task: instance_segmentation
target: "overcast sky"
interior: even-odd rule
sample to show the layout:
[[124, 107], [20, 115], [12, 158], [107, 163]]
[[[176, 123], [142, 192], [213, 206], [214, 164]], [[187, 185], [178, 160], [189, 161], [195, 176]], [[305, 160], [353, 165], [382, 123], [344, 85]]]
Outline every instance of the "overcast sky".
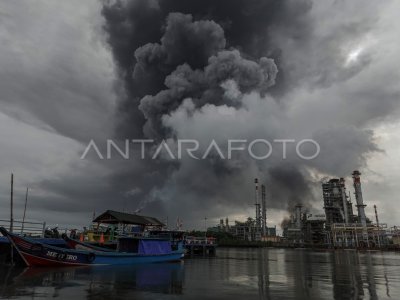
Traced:
[[[9, 219], [10, 173], [15, 173], [15, 217], [21, 220], [26, 187], [30, 188], [27, 218], [63, 226], [83, 226], [89, 223], [94, 210], [99, 213], [107, 209], [133, 211], [142, 207], [142, 213], [174, 221], [180, 216], [185, 228], [203, 228], [205, 215], [210, 225], [216, 224], [219, 218], [243, 219], [253, 216], [253, 181], [256, 176], [268, 186], [268, 225], [279, 225], [294, 204], [303, 203], [311, 212], [322, 212], [321, 180], [332, 177], [346, 177], [348, 191], [352, 192], [351, 171], [360, 168], [367, 216], [373, 219], [373, 204], [377, 205], [381, 222], [400, 226], [398, 202], [400, 175], [400, 46], [398, 14], [400, 3], [396, 1], [311, 1], [307, 0], [263, 1], [220, 1], [220, 5], [207, 0], [199, 7], [199, 1], [142, 1], [10, 1], [0, 1], [0, 219]], [[99, 160], [93, 152], [85, 159], [80, 159], [90, 140], [95, 140], [103, 152], [106, 140], [143, 139], [167, 140], [173, 149], [177, 138], [198, 139], [205, 149], [213, 138], [223, 146], [227, 139], [314, 139], [321, 145], [321, 154], [314, 160], [305, 162], [298, 159], [290, 148], [288, 160], [282, 160], [277, 150], [268, 161], [259, 162], [242, 155], [228, 162], [215, 158], [199, 161], [186, 158], [178, 162], [165, 159], [154, 161], [138, 159], [137, 150], [131, 150], [135, 157], [130, 159]]]

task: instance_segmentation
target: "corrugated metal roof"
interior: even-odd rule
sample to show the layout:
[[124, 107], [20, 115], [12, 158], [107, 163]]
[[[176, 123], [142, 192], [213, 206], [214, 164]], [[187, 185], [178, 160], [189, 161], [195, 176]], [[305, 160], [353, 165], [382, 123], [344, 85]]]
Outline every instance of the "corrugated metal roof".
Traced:
[[96, 222], [108, 224], [114, 224], [121, 223], [137, 225], [158, 226], [164, 226], [164, 224], [156, 218], [147, 216], [143, 216], [121, 212], [111, 210], [107, 210], [107, 211], [95, 218], [92, 222]]

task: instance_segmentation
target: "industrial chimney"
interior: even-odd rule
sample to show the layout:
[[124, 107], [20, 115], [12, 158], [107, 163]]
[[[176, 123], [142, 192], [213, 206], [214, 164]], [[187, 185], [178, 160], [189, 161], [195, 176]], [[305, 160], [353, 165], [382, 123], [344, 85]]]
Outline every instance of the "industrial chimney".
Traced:
[[301, 229], [301, 220], [302, 206], [303, 205], [300, 204], [296, 205], [296, 227], [299, 229]]
[[377, 207], [378, 206], [374, 205], [375, 216], [376, 220], [376, 226], [378, 230], [378, 246], [381, 247], [381, 231], [379, 221], [377, 209]]
[[344, 178], [340, 178], [340, 182], [341, 194], [343, 206], [344, 220], [345, 224], [348, 224], [349, 222], [349, 218], [347, 202], [347, 198], [345, 184], [345, 180]]
[[263, 236], [266, 236], [267, 234], [267, 216], [266, 199], [266, 190], [265, 185], [262, 185], [261, 188], [262, 202], [261, 200], [262, 210], [262, 232]]
[[352, 173], [354, 185], [356, 201], [356, 206], [358, 210], [358, 214], [359, 220], [363, 227], [364, 235], [364, 237], [367, 236], [367, 228], [365, 210], [366, 205], [364, 205], [361, 187], [360, 177], [361, 173], [357, 170]]
[[377, 207], [378, 206], [374, 205], [374, 210], [375, 214], [376, 222], [377, 227], [379, 227], [379, 220], [378, 216]]
[[256, 225], [257, 229], [255, 229], [259, 232], [261, 226], [260, 213], [260, 206], [259, 197], [258, 182], [258, 178], [255, 178], [255, 182], [254, 180], [255, 186], [255, 199], [256, 217]]

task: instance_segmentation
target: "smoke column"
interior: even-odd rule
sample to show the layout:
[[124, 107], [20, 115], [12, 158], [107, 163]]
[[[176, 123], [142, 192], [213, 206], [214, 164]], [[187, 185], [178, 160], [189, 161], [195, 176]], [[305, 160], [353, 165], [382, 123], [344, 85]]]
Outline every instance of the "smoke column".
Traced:
[[[282, 59], [282, 50], [275, 37], [276, 31], [293, 43], [305, 43], [312, 35], [312, 23], [309, 13], [312, 8], [312, 2], [308, 0], [295, 1], [291, 0], [192, 0], [188, 1], [166, 0], [142, 0], [126, 1], [104, 1], [102, 12], [105, 21], [104, 29], [115, 63], [118, 80], [115, 88], [118, 95], [118, 126], [114, 132], [120, 138], [150, 138], [158, 141], [165, 139], [175, 140], [186, 128], [194, 128], [192, 132], [210, 140], [214, 138], [213, 134], [223, 133], [225, 138], [236, 137], [235, 123], [228, 123], [209, 132], [196, 123], [208, 117], [213, 121], [212, 115], [216, 112], [234, 116], [240, 123], [240, 118], [261, 103], [266, 109], [264, 116], [254, 116], [254, 125], [264, 121], [268, 130], [262, 132], [267, 138], [278, 138], [287, 133], [280, 125], [286, 122], [285, 103], [281, 103], [284, 94], [294, 83], [288, 80], [288, 70]], [[284, 208], [300, 203], [306, 204], [313, 200], [313, 181], [307, 171], [308, 167], [327, 171], [325, 165], [307, 165], [297, 160], [276, 161], [254, 165], [240, 157], [230, 163], [213, 157], [200, 163], [182, 161], [178, 163], [148, 161], [140, 171], [140, 176], [149, 179], [142, 181], [141, 189], [146, 193], [152, 191], [156, 184], [166, 201], [176, 201], [177, 205], [169, 203], [171, 209], [188, 209], [210, 205], [226, 205], [245, 207], [251, 203], [243, 198], [251, 198], [251, 180], [257, 172], [271, 188], [273, 202], [271, 207]], [[258, 128], [244, 121], [240, 128], [245, 138], [253, 138]], [[124, 174], [127, 181], [139, 174], [133, 168]], [[366, 133], [359, 139], [368, 140], [366, 151], [375, 151]], [[156, 170], [159, 175], [153, 186], [151, 176]], [[185, 138], [194, 138], [187, 129]], [[321, 141], [331, 133], [321, 133]], [[362, 153], [359, 149], [351, 149], [355, 152]], [[176, 199], [185, 194], [184, 200]], [[356, 131], [353, 135], [362, 135]]]

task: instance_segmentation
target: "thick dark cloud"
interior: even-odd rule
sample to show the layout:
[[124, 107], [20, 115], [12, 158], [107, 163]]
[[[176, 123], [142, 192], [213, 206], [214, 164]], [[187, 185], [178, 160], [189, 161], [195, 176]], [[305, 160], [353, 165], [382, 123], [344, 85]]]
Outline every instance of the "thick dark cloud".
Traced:
[[126, 1], [117, 1], [105, 2], [102, 13], [106, 20], [105, 28], [121, 79], [124, 83], [125, 96], [120, 97], [120, 120], [118, 132], [121, 136], [132, 135], [136, 137], [141, 133], [138, 129], [145, 121], [137, 106], [141, 98], [147, 95], [154, 95], [164, 89], [165, 77], [184, 62], [194, 69], [204, 68], [208, 63], [208, 59], [219, 50], [232, 47], [242, 52], [242, 56], [257, 60], [264, 56], [279, 59], [279, 50], [273, 43], [269, 43], [270, 32], [281, 26], [285, 27], [289, 37], [300, 39], [309, 34], [310, 24], [306, 16], [312, 6], [310, 0], [294, 1], [263, 0], [205, 1], [196, 0], [186, 1], [148, 1], [144, 0]]
[[292, 209], [296, 204], [301, 204], [307, 207], [311, 207], [313, 200], [313, 196], [311, 192], [311, 183], [305, 176], [305, 174], [302, 174], [299, 168], [290, 164], [287, 165], [283, 163], [281, 165], [271, 168], [268, 173], [269, 175], [268, 182], [270, 183], [269, 188], [271, 189], [271, 193], [278, 199], [286, 199], [287, 208]]
[[186, 63], [177, 67], [178, 68], [165, 78], [165, 84], [168, 89], [160, 92], [154, 96], [149, 95], [142, 98], [140, 103], [139, 108], [143, 113], [147, 121], [144, 127], [145, 133], [147, 137], [163, 137], [163, 128], [161, 122], [161, 117], [173, 111], [179, 107], [185, 98], [191, 98], [196, 107], [201, 107], [206, 104], [210, 104], [234, 106], [239, 106], [242, 104], [229, 97], [224, 97], [225, 90], [224, 85], [229, 81], [235, 82], [238, 93], [248, 93], [252, 91], [264, 91], [274, 84], [277, 72], [277, 68], [273, 60], [265, 57], [260, 58], [259, 62], [243, 59], [237, 50], [232, 51], [221, 51], [217, 55], [209, 57], [209, 64], [202, 70], [192, 70], [190, 66]]
[[[370, 130], [360, 130], [354, 127], [344, 126], [337, 126], [332, 128], [318, 130], [314, 133], [313, 137], [320, 145], [323, 150], [318, 157], [311, 163], [322, 172], [328, 173], [345, 174], [349, 175], [353, 170], [354, 166], [366, 166], [368, 157], [371, 153], [383, 151], [379, 147], [372, 131]], [[340, 164], [336, 163], [340, 160]]]
[[[77, 13], [72, 14], [73, 8], [78, 2], [74, 1], [57, 6], [50, 2], [45, 1], [40, 5], [33, 5], [27, 2], [18, 3], [2, 2], [1, 9], [0, 26], [2, 30], [0, 34], [1, 44], [5, 45], [1, 51], [0, 72], [0, 88], [2, 92], [0, 98], [1, 111], [6, 114], [23, 122], [81, 141], [86, 141], [89, 135], [93, 138], [101, 136], [107, 131], [112, 132], [112, 120], [115, 96], [112, 90], [112, 79], [114, 75], [111, 68], [112, 58], [108, 51], [104, 49], [102, 39], [95, 31], [101, 29], [98, 4], [90, 2]], [[91, 31], [81, 29], [82, 18], [92, 26]]]
[[[119, 100], [119, 119], [118, 136], [122, 138], [143, 136], [156, 139], [171, 138], [196, 138], [205, 142], [215, 139], [222, 142], [228, 138], [265, 138], [270, 139], [288, 137], [321, 139], [322, 156], [314, 161], [302, 161], [297, 157], [283, 161], [277, 155], [275, 161], [251, 163], [242, 157], [232, 162], [211, 158], [200, 163], [183, 160], [176, 164], [171, 175], [161, 186], [167, 206], [180, 207], [181, 195], [185, 194], [187, 209], [200, 203], [211, 206], [215, 203], [229, 203], [240, 207], [242, 199], [248, 197], [248, 184], [245, 193], [233, 184], [240, 178], [251, 181], [253, 175], [258, 174], [271, 185], [274, 196], [272, 207], [285, 208], [300, 202], [308, 205], [314, 198], [315, 181], [310, 174], [310, 169], [326, 174], [341, 174], [365, 165], [367, 155], [379, 150], [370, 132], [350, 126], [334, 127], [331, 122], [315, 122], [315, 128], [306, 110], [294, 114], [289, 108], [294, 99], [287, 100], [287, 93], [304, 85], [303, 93], [310, 89], [325, 89], [335, 84], [347, 81], [361, 72], [370, 64], [372, 58], [368, 53], [349, 61], [337, 45], [347, 47], [350, 40], [369, 31], [373, 25], [364, 22], [370, 17], [368, 12], [364, 19], [339, 25], [330, 33], [322, 36], [316, 23], [321, 20], [312, 15], [312, 1], [271, 0], [233, 1], [107, 1], [102, 11], [106, 22], [104, 26], [124, 90]], [[235, 115], [236, 119], [252, 121], [237, 125], [233, 119], [223, 121], [217, 116], [222, 112]], [[339, 150], [331, 145], [333, 139], [342, 150], [346, 160], [335, 154]], [[149, 169], [153, 168], [154, 162], [148, 162]], [[197, 181], [198, 174], [202, 174], [202, 180]], [[289, 155], [296, 157], [293, 148]], [[177, 201], [173, 205], [167, 201]]]
[[[368, 174], [367, 162], [377, 154], [387, 156], [382, 172], [393, 167], [396, 150], [394, 139], [387, 135], [388, 122], [399, 119], [398, 39], [395, 33], [398, 5], [362, 1], [256, 0], [199, 0], [67, 1], [61, 5], [45, 0], [39, 3], [0, 2], [1, 18], [0, 40], [4, 46], [0, 54], [0, 115], [2, 144], [1, 177], [1, 196], [8, 199], [9, 171], [16, 172], [16, 207], [22, 211], [25, 186], [32, 186], [30, 217], [51, 222], [82, 222], [91, 218], [92, 210], [145, 208], [142, 212], [164, 218], [184, 217], [185, 227], [198, 226], [202, 218], [253, 213], [253, 177], [267, 184], [269, 208], [284, 209], [300, 202], [321, 209], [320, 178], [326, 176], [347, 176], [355, 167]], [[321, 145], [320, 157], [310, 162], [296, 157], [295, 147], [289, 146], [287, 160], [282, 160], [279, 147], [275, 147], [271, 158], [265, 161], [255, 161], [240, 153], [230, 160], [221, 160], [215, 154], [206, 160], [183, 159], [179, 161], [140, 159], [136, 150], [132, 150], [132, 159], [99, 160], [91, 154], [85, 161], [78, 160], [89, 140], [95, 139], [102, 152], [106, 148], [104, 140], [114, 135], [121, 139], [146, 137], [165, 138], [175, 151], [177, 137], [199, 139], [203, 152], [213, 138], [226, 151], [226, 139], [315, 138]], [[366, 199], [394, 199], [396, 176], [386, 176], [385, 183], [365, 184]], [[380, 152], [380, 138], [387, 141], [388, 153]], [[314, 150], [303, 146], [305, 152]]]

